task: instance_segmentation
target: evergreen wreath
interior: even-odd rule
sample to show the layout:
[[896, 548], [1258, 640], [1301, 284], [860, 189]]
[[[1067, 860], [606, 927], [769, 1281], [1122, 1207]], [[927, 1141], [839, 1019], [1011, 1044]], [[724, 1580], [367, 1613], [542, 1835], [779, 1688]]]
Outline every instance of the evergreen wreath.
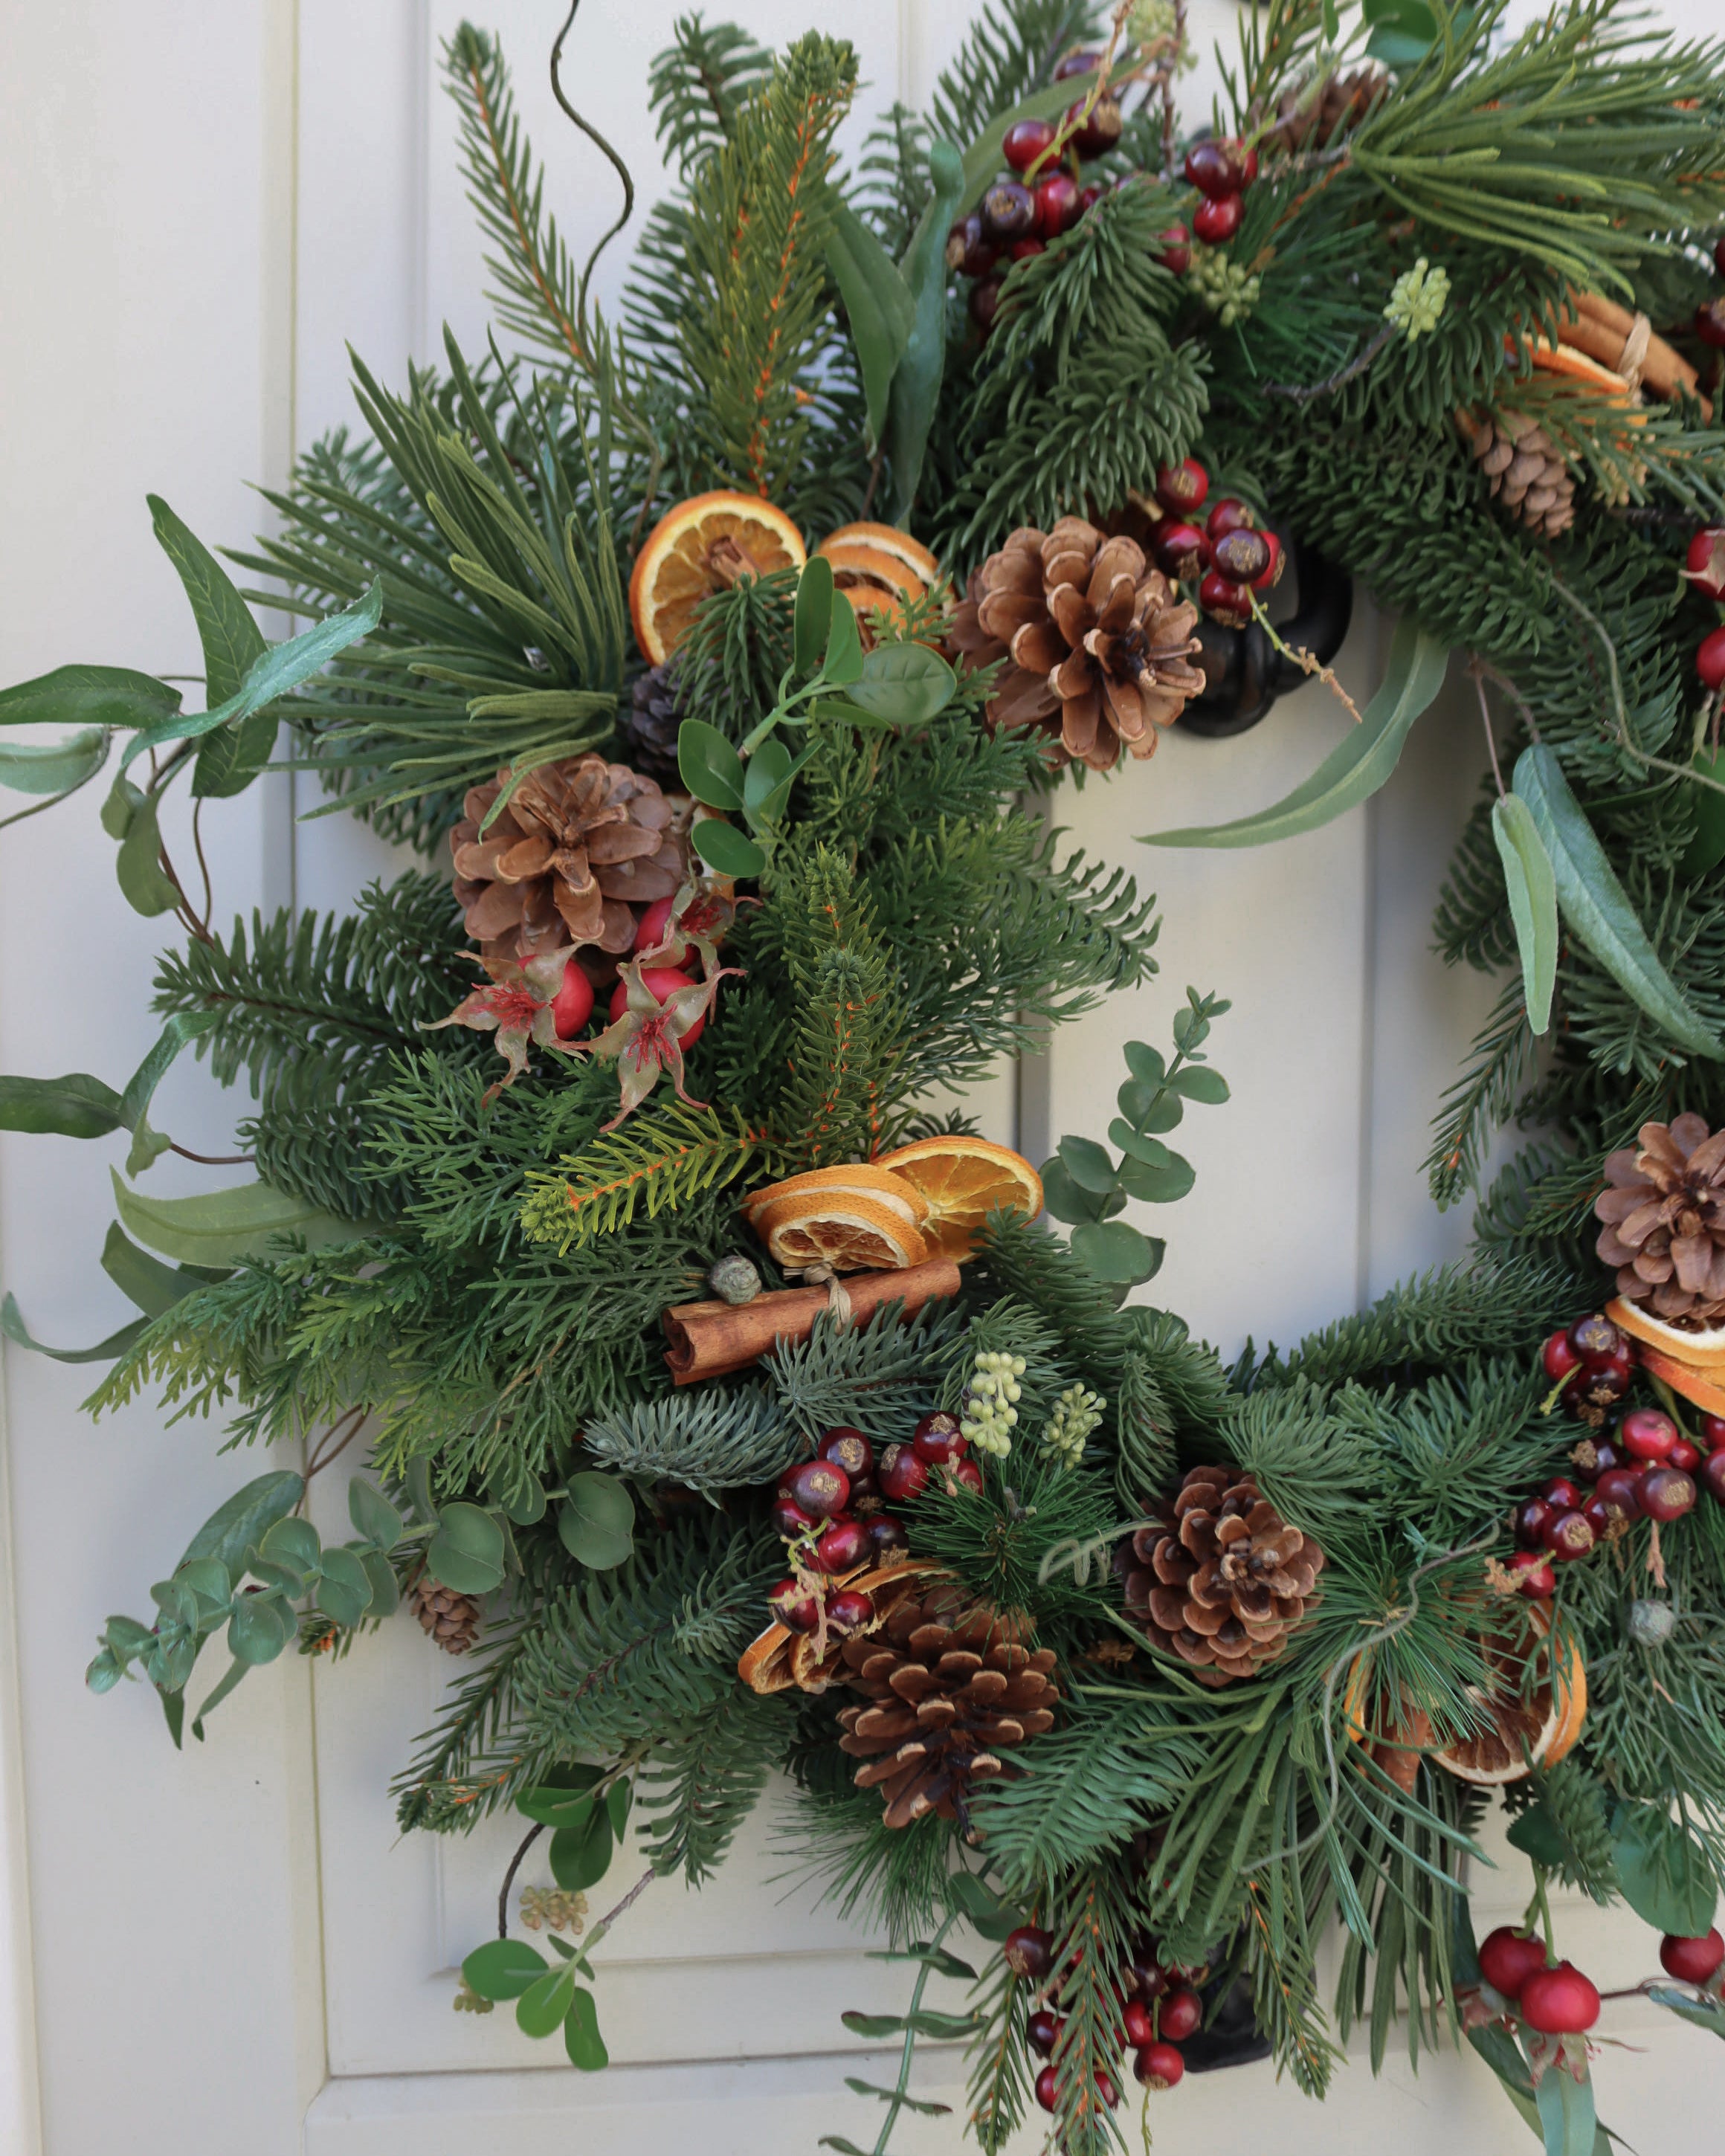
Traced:
[[[708, 1876], [774, 1774], [788, 1775], [825, 1891], [884, 1923], [915, 1979], [905, 2013], [845, 2019], [904, 2051], [872, 2147], [887, 2147], [918, 2036], [971, 2045], [969, 2131], [992, 2152], [1040, 2104], [1066, 2156], [1113, 2144], [1127, 2063], [1151, 2100], [1187, 2071], [1269, 2053], [1312, 2096], [1361, 2023], [1377, 2067], [1399, 2016], [1411, 2056], [1464, 2034], [1552, 2153], [1595, 2148], [1586, 2042], [1600, 1999], [1552, 1939], [1547, 1879], [1626, 1903], [1663, 1937], [1652, 1999], [1725, 2035], [1725, 48], [1683, 46], [1599, 0], [1571, 0], [1511, 38], [1500, 0], [1274, 0], [1249, 14], [1214, 129], [1182, 127], [1183, 0], [991, 0], [924, 115], [894, 109], [848, 174], [832, 146], [857, 80], [850, 46], [813, 33], [782, 54], [690, 16], [650, 74], [675, 196], [648, 218], [619, 323], [606, 323], [551, 215], [495, 42], [463, 26], [445, 54], [501, 328], [513, 339], [387, 387], [357, 367], [362, 431], [311, 449], [236, 581], [160, 500], [151, 509], [203, 637], [206, 709], [143, 673], [75, 665], [0, 694], [0, 720], [71, 727], [51, 747], [0, 747], [0, 780], [52, 806], [120, 760], [101, 814], [128, 901], [186, 930], [157, 973], [161, 1041], [123, 1088], [90, 1075], [0, 1079], [5, 1127], [131, 1140], [101, 1265], [141, 1314], [95, 1348], [98, 1412], [149, 1387], [245, 1442], [308, 1447], [234, 1492], [154, 1589], [154, 1618], [110, 1620], [89, 1682], [153, 1684], [177, 1744], [255, 1666], [287, 1650], [338, 1655], [403, 1599], [467, 1673], [396, 1786], [403, 1827], [455, 1833], [500, 1810], [549, 1835], [551, 1872], [466, 1959], [459, 1998], [603, 2066], [602, 1941], [655, 1876]], [[1245, 724], [1339, 642], [1349, 575], [1400, 615], [1386, 680], [1339, 749], [1274, 809], [1152, 844], [1250, 845], [1315, 827], [1378, 787], [1455, 654], [1476, 687], [1490, 767], [1437, 911], [1445, 957], [1504, 978], [1497, 1007], [1437, 1115], [1432, 1189], [1478, 1202], [1475, 1252], [1301, 1343], [1225, 1368], [1172, 1314], [1132, 1301], [1163, 1251], [1125, 1212], [1192, 1187], [1170, 1134], [1228, 1092], [1209, 1055], [1226, 1002], [1192, 989], [1166, 1044], [1131, 1043], [1108, 1141], [1069, 1136], [1040, 1173], [931, 1101], [1156, 968], [1153, 901], [1050, 836], [1032, 807], [1064, 766], [1129, 766], [1183, 712]], [[282, 729], [329, 800], [427, 858], [341, 919], [285, 912], [219, 932], [162, 843], [166, 790], [230, 798], [266, 767]], [[209, 1197], [151, 1197], [153, 1088], [186, 1047], [249, 1095], [250, 1179]], [[1539, 1884], [1527, 1922], [1474, 1941], [1461, 1867], [1496, 1792]], [[306, 1483], [364, 1435], [341, 1545], [305, 1518]], [[649, 1871], [587, 1925], [634, 1805]], [[1538, 1133], [1483, 1190], [1487, 1141], [1512, 1118]], [[961, 1921], [1003, 1950], [979, 1974], [947, 1943]], [[251, 608], [288, 606], [308, 625], [270, 646]], [[1317, 1943], [1344, 1935], [1337, 1997], [1319, 1996]]]

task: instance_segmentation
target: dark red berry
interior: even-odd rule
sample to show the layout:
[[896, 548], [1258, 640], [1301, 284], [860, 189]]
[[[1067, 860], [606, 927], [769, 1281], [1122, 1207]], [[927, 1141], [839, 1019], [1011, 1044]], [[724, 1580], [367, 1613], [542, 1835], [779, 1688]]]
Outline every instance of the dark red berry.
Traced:
[[998, 311], [1001, 289], [999, 281], [991, 278], [980, 280], [972, 285], [968, 303], [968, 310], [973, 322], [986, 335], [991, 327]]
[[1725, 686], [1725, 625], [1713, 630], [1703, 639], [1696, 653], [1696, 670], [1705, 687], [1712, 693]]
[[1678, 1440], [1679, 1432], [1671, 1417], [1659, 1409], [1642, 1408], [1630, 1411], [1619, 1426], [1618, 1439], [1624, 1450], [1633, 1458], [1649, 1463], [1664, 1462]]
[[1121, 108], [1115, 99], [1106, 93], [1097, 97], [1086, 116], [1081, 101], [1069, 108], [1063, 121], [1075, 129], [1069, 140], [1081, 158], [1090, 159], [1106, 155], [1118, 144], [1122, 127]]
[[1722, 275], [1725, 275], [1725, 235], [1714, 242], [1713, 257], [1717, 269]]
[[1032, 118], [1018, 121], [1006, 132], [1001, 150], [1005, 162], [1017, 172], [1024, 172], [1049, 148], [1055, 140], [1056, 130], [1048, 120]]
[[891, 1502], [898, 1503], [915, 1499], [927, 1485], [930, 1471], [927, 1464], [918, 1456], [912, 1445], [905, 1444], [886, 1446], [878, 1465], [876, 1480], [882, 1496]]
[[1582, 1502], [1581, 1494], [1575, 1484], [1566, 1478], [1558, 1477], [1548, 1482], [1540, 1494], [1547, 1505], [1557, 1510], [1568, 1510], [1578, 1508]]
[[1698, 1448], [1680, 1437], [1666, 1457], [1666, 1465], [1692, 1475], [1700, 1464], [1703, 1455]]
[[1725, 1938], [1716, 1927], [1702, 1937], [1664, 1936], [1659, 1949], [1661, 1965], [1669, 1974], [1679, 1980], [1697, 1984], [1707, 1983], [1725, 1962]]
[[1087, 184], [1080, 191], [1081, 213], [1087, 213], [1101, 198], [1105, 189], [1094, 184]]
[[1185, 2071], [1182, 2053], [1170, 2042], [1155, 2042], [1138, 2049], [1134, 2060], [1134, 2077], [1143, 2086], [1161, 2090], [1171, 2088], [1178, 2084]]
[[817, 1448], [817, 1457], [839, 1466], [851, 1484], [854, 1495], [857, 1481], [873, 1472], [874, 1450], [866, 1435], [853, 1427], [839, 1425], [827, 1431]]
[[1175, 2042], [1182, 2041], [1194, 2033], [1202, 2024], [1204, 2010], [1199, 1994], [1189, 1987], [1174, 1990], [1161, 2003], [1158, 2017], [1162, 2037]]
[[770, 1591], [768, 1599], [778, 1620], [793, 1631], [806, 1633], [814, 1631], [819, 1620], [820, 1607], [815, 1597], [798, 1579], [788, 1578], [780, 1582]]
[[1725, 300], [1715, 295], [1697, 307], [1695, 318], [1695, 332], [1703, 343], [1714, 349], [1725, 349]]
[[1541, 1552], [1525, 1550], [1515, 1553], [1510, 1558], [1507, 1568], [1515, 1579], [1517, 1590], [1530, 1599], [1547, 1599], [1555, 1594], [1556, 1576], [1551, 1560]]
[[1046, 2112], [1053, 2112], [1056, 2104], [1056, 2080], [1054, 2068], [1051, 2065], [1044, 2066], [1038, 2074], [1034, 2084], [1034, 2096], [1037, 2104]]
[[1581, 1355], [1571, 1342], [1567, 1330], [1561, 1330], [1551, 1335], [1545, 1342], [1542, 1353], [1543, 1365], [1546, 1374], [1553, 1383], [1569, 1375], [1581, 1363]]
[[1040, 238], [1029, 237], [1013, 242], [1008, 252], [1012, 263], [1029, 259], [1045, 252], [1045, 242]]
[[1029, 188], [1015, 181], [998, 181], [985, 193], [979, 208], [984, 239], [998, 245], [1029, 235], [1035, 225], [1035, 203]]
[[1279, 537], [1274, 531], [1266, 530], [1261, 536], [1270, 552], [1269, 566], [1253, 583], [1253, 588], [1259, 591], [1266, 591], [1274, 588], [1279, 582], [1286, 563], [1286, 552]]
[[1177, 581], [1200, 577], [1210, 566], [1209, 541], [1196, 525], [1187, 521], [1164, 523], [1158, 531], [1153, 543], [1158, 563], [1166, 574]]
[[1255, 530], [1242, 528], [1226, 533], [1213, 547], [1213, 561], [1217, 570], [1237, 583], [1254, 585], [1270, 567], [1271, 552], [1264, 535]]
[[1097, 50], [1079, 48], [1067, 52], [1055, 64], [1052, 71], [1052, 80], [1061, 81], [1079, 75], [1095, 73], [1101, 64], [1101, 55]]
[[1583, 2033], [1597, 2021], [1601, 2005], [1599, 1994], [1591, 1981], [1567, 1961], [1532, 1972], [1525, 1980], [1519, 1996], [1520, 2018], [1526, 2025], [1543, 2033], [1557, 2035]]
[[1196, 237], [1208, 246], [1224, 245], [1238, 230], [1243, 215], [1240, 195], [1231, 194], [1215, 198], [1206, 198], [1197, 205], [1193, 215], [1193, 229]]
[[1238, 530], [1256, 528], [1254, 513], [1247, 504], [1235, 497], [1221, 497], [1211, 506], [1205, 525], [1206, 533], [1213, 547], [1228, 534]]
[[788, 1496], [776, 1499], [771, 1512], [771, 1517], [776, 1532], [787, 1541], [797, 1540], [816, 1524], [812, 1517]]
[[1709, 1454], [1701, 1465], [1700, 1475], [1710, 1494], [1717, 1501], [1725, 1504], [1725, 1448], [1722, 1448]]
[[1038, 182], [1035, 189], [1036, 229], [1045, 239], [1053, 239], [1065, 232], [1077, 221], [1081, 211], [1077, 183], [1064, 171], [1053, 171]]
[[1183, 168], [1185, 179], [1209, 200], [1236, 197], [1244, 182], [1240, 161], [1230, 152], [1229, 146], [1215, 139], [1205, 139], [1194, 143], [1185, 157]]
[[1543, 1497], [1533, 1497], [1524, 1501], [1516, 1508], [1512, 1525], [1516, 1539], [1523, 1548], [1532, 1548], [1542, 1546], [1544, 1531], [1552, 1517], [1553, 1508]]
[[1118, 2092], [1111, 2078], [1106, 2071], [1099, 2067], [1096, 2070], [1094, 2076], [1095, 2085], [1105, 2105], [1111, 2109], [1117, 2106], [1120, 2099]]
[[1189, 266], [1191, 232], [1183, 223], [1177, 223], [1163, 229], [1160, 236], [1160, 259], [1163, 266], [1175, 276], [1184, 276]]
[[1709, 1453], [1725, 1445], [1725, 1419], [1709, 1413], [1703, 1413], [1700, 1418], [1700, 1434], [1702, 1445]]
[[1641, 1471], [1626, 1467], [1615, 1467], [1607, 1470], [1594, 1486], [1592, 1502], [1602, 1506], [1611, 1518], [1629, 1521], [1640, 1516], [1639, 1488]]
[[1209, 482], [1207, 470], [1196, 459], [1188, 457], [1177, 465], [1160, 467], [1155, 475], [1154, 490], [1156, 499], [1170, 516], [1184, 518], [1192, 516], [1201, 507], [1208, 494]]
[[1625, 1345], [1624, 1337], [1615, 1323], [1601, 1313], [1589, 1313], [1574, 1322], [1569, 1329], [1569, 1342], [1575, 1353], [1585, 1360], [1593, 1361], [1615, 1357], [1621, 1353]]
[[984, 1480], [981, 1468], [976, 1460], [966, 1457], [952, 1463], [947, 1471], [959, 1486], [975, 1493], [981, 1493], [984, 1486]]
[[1664, 1524], [1678, 1519], [1692, 1509], [1697, 1499], [1697, 1486], [1692, 1476], [1668, 1466], [1647, 1467], [1640, 1478], [1636, 1494], [1642, 1512], [1651, 1518]]
[[1027, 2040], [1032, 2049], [1045, 2058], [1052, 2054], [1061, 2025], [1061, 2018], [1051, 2009], [1045, 2007], [1034, 2010], [1028, 2017], [1026, 2025]]
[[1135, 1955], [1130, 1971], [1137, 1994], [1147, 2000], [1153, 2001], [1165, 1995], [1172, 1987], [1169, 1974], [1156, 1958], [1153, 1950], [1147, 1949]]
[[1205, 613], [1229, 626], [1244, 626], [1253, 617], [1250, 593], [1243, 585], [1214, 568], [1204, 574], [1199, 590], [1199, 603]]
[[1581, 1508], [1582, 1516], [1593, 1531], [1596, 1542], [1604, 1539], [1609, 1529], [1621, 1515], [1594, 1493]]
[[973, 278], [986, 276], [995, 264], [996, 251], [985, 237], [980, 216], [974, 212], [950, 228], [945, 256], [949, 269]]
[[1591, 1437], [1582, 1440], [1573, 1450], [1570, 1456], [1579, 1478], [1584, 1482], [1596, 1484], [1602, 1474], [1622, 1466], [1625, 1456], [1618, 1445], [1605, 1439]]
[[827, 1622], [833, 1630], [842, 1634], [854, 1633], [869, 1624], [874, 1616], [873, 1606], [868, 1596], [855, 1589], [840, 1589], [830, 1597], [826, 1606]]
[[1725, 600], [1725, 526], [1712, 526], [1698, 531], [1689, 542], [1686, 556], [1686, 575], [1693, 590], [1713, 601]]
[[866, 1522], [853, 1517], [845, 1516], [832, 1520], [818, 1538], [815, 1547], [815, 1560], [823, 1572], [835, 1576], [849, 1573], [862, 1563], [870, 1553], [870, 1540]]
[[1559, 1562], [1572, 1562], [1588, 1556], [1594, 1548], [1597, 1538], [1594, 1528], [1582, 1511], [1570, 1510], [1555, 1513], [1543, 1531], [1543, 1540], [1546, 1549]]
[[1598, 1413], [1625, 1396], [1633, 1380], [1633, 1367], [1626, 1356], [1584, 1363], [1566, 1383], [1561, 1397], [1567, 1410], [1579, 1417], [1593, 1414], [1595, 1419], [1599, 1419]]
[[1053, 1939], [1050, 1933], [1034, 1926], [1024, 1926], [1009, 1933], [1004, 1944], [1004, 1957], [1014, 1975], [1030, 1982], [1040, 1982], [1047, 1975], [1052, 1964]]
[[1149, 2006], [1139, 1999], [1128, 1999], [1122, 2017], [1122, 2028], [1126, 2044], [1134, 2047], [1147, 2045], [1155, 2041], [1156, 2034], [1153, 2015]]
[[880, 1513], [870, 1517], [866, 1522], [869, 1532], [871, 1553], [877, 1562], [888, 1556], [908, 1549], [908, 1537], [901, 1522], [889, 1515]]
[[968, 1447], [957, 1416], [947, 1411], [936, 1409], [921, 1419], [916, 1424], [911, 1441], [917, 1456], [932, 1466], [943, 1465], [963, 1456]]
[[592, 981], [573, 957], [565, 963], [562, 980], [552, 1004], [553, 1026], [558, 1040], [572, 1040], [583, 1031], [590, 1019], [595, 1000], [595, 992]]
[[1495, 1928], [1480, 1944], [1477, 1956], [1482, 1976], [1495, 1989], [1508, 1999], [1518, 1999], [1526, 1979], [1548, 1964], [1544, 1942], [1537, 1936], [1524, 1936], [1511, 1926]]
[[831, 1461], [817, 1459], [800, 1463], [789, 1472], [782, 1488], [803, 1512], [814, 1519], [826, 1520], [846, 1509], [850, 1493], [850, 1479], [842, 1469]]

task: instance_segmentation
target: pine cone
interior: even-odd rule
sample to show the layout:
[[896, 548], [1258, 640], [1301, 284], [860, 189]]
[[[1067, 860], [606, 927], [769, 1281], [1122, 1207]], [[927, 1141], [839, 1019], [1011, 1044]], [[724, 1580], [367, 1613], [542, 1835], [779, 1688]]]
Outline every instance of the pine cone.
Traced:
[[621, 715], [620, 727], [627, 755], [634, 767], [664, 784], [680, 785], [676, 745], [681, 717], [677, 701], [677, 680], [670, 663], [652, 667], [634, 682], [631, 706]]
[[1159, 1509], [1160, 1525], [1139, 1529], [1124, 1563], [1126, 1608], [1153, 1643], [1171, 1649], [1194, 1667], [1201, 1681], [1214, 1686], [1255, 1674], [1260, 1666], [1280, 1656], [1314, 1599], [1314, 1584], [1326, 1561], [1316, 1542], [1282, 1519], [1250, 1478], [1217, 1464], [1192, 1469], [1174, 1498]]
[[1315, 100], [1309, 83], [1284, 94], [1278, 105], [1278, 121], [1265, 137], [1266, 147], [1292, 154], [1325, 148], [1358, 125], [1387, 90], [1389, 78], [1383, 69], [1368, 66], [1326, 80]]
[[850, 1683], [871, 1702], [842, 1709], [840, 1749], [865, 1762], [855, 1776], [858, 1787], [881, 1789], [888, 1828], [900, 1829], [932, 1812], [967, 1827], [964, 1806], [973, 1785], [1019, 1772], [999, 1754], [1052, 1727], [1058, 1692], [1050, 1678], [1055, 1653], [1023, 1645], [1017, 1620], [966, 1601], [962, 1589], [949, 1581], [938, 1581], [900, 1603], [880, 1631], [846, 1640], [841, 1656]]
[[1725, 1130], [1710, 1136], [1705, 1121], [1695, 1113], [1682, 1113], [1668, 1126], [1651, 1122], [1640, 1127], [1638, 1147], [1612, 1152], [1604, 1165], [1607, 1185], [1593, 1209], [1604, 1226], [1595, 1245], [1599, 1258], [1618, 1269], [1617, 1292], [1630, 1302], [1645, 1303], [1662, 1320], [1698, 1328], [1725, 1321]]
[[481, 1622], [480, 1606], [475, 1599], [444, 1586], [423, 1570], [410, 1587], [406, 1599], [425, 1632], [444, 1651], [454, 1655], [465, 1654], [473, 1645]]
[[1141, 760], [1154, 753], [1158, 729], [1176, 721], [1187, 700], [1203, 690], [1205, 676], [1187, 660], [1199, 647], [1193, 633], [1198, 617], [1130, 536], [1109, 537], [1081, 518], [1061, 518], [1050, 534], [1022, 526], [973, 575], [948, 633], [948, 650], [981, 665], [1010, 655], [986, 712], [992, 726], [1038, 726], [1050, 738], [1050, 761], [1060, 765], [1076, 758], [1095, 770], [1111, 770], [1125, 750]]
[[527, 774], [482, 837], [480, 828], [510, 774], [468, 792], [465, 819], [449, 834], [455, 871], [454, 891], [468, 929], [488, 960], [522, 961], [569, 946], [596, 945], [614, 957], [629, 949], [636, 923], [631, 907], [675, 895], [690, 869], [686, 833], [691, 807], [684, 797], [665, 795], [655, 781], [593, 753], [539, 767]]
[[1507, 411], [1498, 413], [1461, 413], [1457, 423], [1475, 458], [1491, 480], [1491, 491], [1535, 531], [1554, 538], [1574, 521], [1574, 482], [1564, 460], [1548, 437], [1526, 414]]

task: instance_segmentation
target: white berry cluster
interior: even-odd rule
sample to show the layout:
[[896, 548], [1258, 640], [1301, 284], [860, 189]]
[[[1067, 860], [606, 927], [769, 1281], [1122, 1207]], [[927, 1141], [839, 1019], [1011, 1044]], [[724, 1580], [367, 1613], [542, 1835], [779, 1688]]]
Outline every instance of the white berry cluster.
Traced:
[[1001, 1352], [979, 1352], [961, 1412], [961, 1431], [970, 1445], [998, 1458], [1005, 1458], [1011, 1450], [1011, 1432], [1018, 1419], [1017, 1403], [1021, 1397], [1020, 1380], [1027, 1367], [1024, 1358]]
[[1383, 314], [1396, 328], [1405, 330], [1410, 344], [1421, 334], [1431, 334], [1444, 313], [1450, 290], [1450, 279], [1445, 268], [1430, 269], [1426, 257], [1420, 256], [1413, 268], [1398, 278]]
[[1045, 1451], [1060, 1456], [1068, 1467], [1076, 1466], [1084, 1454], [1087, 1437], [1102, 1421], [1106, 1403], [1102, 1396], [1077, 1383], [1062, 1392], [1044, 1433], [1042, 1442]]

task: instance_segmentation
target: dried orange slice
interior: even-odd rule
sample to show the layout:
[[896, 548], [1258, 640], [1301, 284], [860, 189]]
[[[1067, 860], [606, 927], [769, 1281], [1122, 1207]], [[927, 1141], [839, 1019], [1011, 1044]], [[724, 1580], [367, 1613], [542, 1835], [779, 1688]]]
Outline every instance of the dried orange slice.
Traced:
[[1013, 1150], [975, 1137], [957, 1134], [921, 1140], [879, 1157], [873, 1164], [902, 1178], [922, 1193], [930, 1208], [923, 1229], [932, 1255], [963, 1261], [968, 1255], [989, 1211], [999, 1207], [1016, 1210], [1033, 1219], [1044, 1208], [1041, 1179], [1029, 1162]]
[[1619, 1296], [1608, 1302], [1604, 1314], [1622, 1330], [1671, 1360], [1687, 1366], [1692, 1371], [1714, 1371], [1718, 1383], [1725, 1383], [1725, 1327], [1714, 1327], [1703, 1331], [1686, 1331], [1661, 1320], [1637, 1305]]
[[1705, 1412], [1725, 1417], [1725, 1373], [1712, 1368], [1702, 1368], [1643, 1344], [1640, 1353], [1640, 1364], [1651, 1376], [1665, 1383], [1671, 1390]]
[[839, 527], [822, 541], [816, 551], [838, 566], [862, 567], [861, 555], [886, 556], [896, 561], [916, 579], [917, 588], [931, 588], [942, 574], [934, 554], [906, 533], [895, 526], [871, 521], [858, 521]]
[[629, 609], [638, 643], [650, 663], [660, 665], [682, 640], [701, 601], [743, 574], [763, 574], [804, 563], [807, 553], [801, 534], [786, 513], [755, 494], [719, 490], [679, 502], [654, 528], [637, 559], [629, 583]]
[[919, 1190], [903, 1178], [868, 1163], [809, 1171], [752, 1193], [744, 1201], [746, 1216], [757, 1234], [766, 1240], [787, 1205], [808, 1195], [868, 1198], [883, 1204], [911, 1229], [921, 1230], [929, 1212], [928, 1203]]
[[789, 1270], [824, 1265], [837, 1271], [901, 1270], [923, 1263], [930, 1254], [919, 1230], [882, 1198], [839, 1191], [811, 1191], [780, 1199], [757, 1219], [757, 1229], [776, 1262]]
[[[1487, 1653], [1496, 1679], [1489, 1692], [1475, 1688], [1474, 1697], [1487, 1718], [1484, 1727], [1435, 1753], [1435, 1759], [1459, 1779], [1478, 1786], [1497, 1786], [1523, 1778], [1535, 1766], [1552, 1766], [1569, 1752], [1579, 1739], [1587, 1709], [1585, 1672], [1579, 1655], [1571, 1645], [1553, 1673], [1543, 1650], [1534, 1650], [1543, 1666], [1538, 1680], [1530, 1690], [1523, 1685], [1527, 1652], [1506, 1640], [1487, 1640]], [[1548, 1612], [1536, 1605], [1528, 1612], [1537, 1631], [1548, 1635], [1552, 1620]]]

